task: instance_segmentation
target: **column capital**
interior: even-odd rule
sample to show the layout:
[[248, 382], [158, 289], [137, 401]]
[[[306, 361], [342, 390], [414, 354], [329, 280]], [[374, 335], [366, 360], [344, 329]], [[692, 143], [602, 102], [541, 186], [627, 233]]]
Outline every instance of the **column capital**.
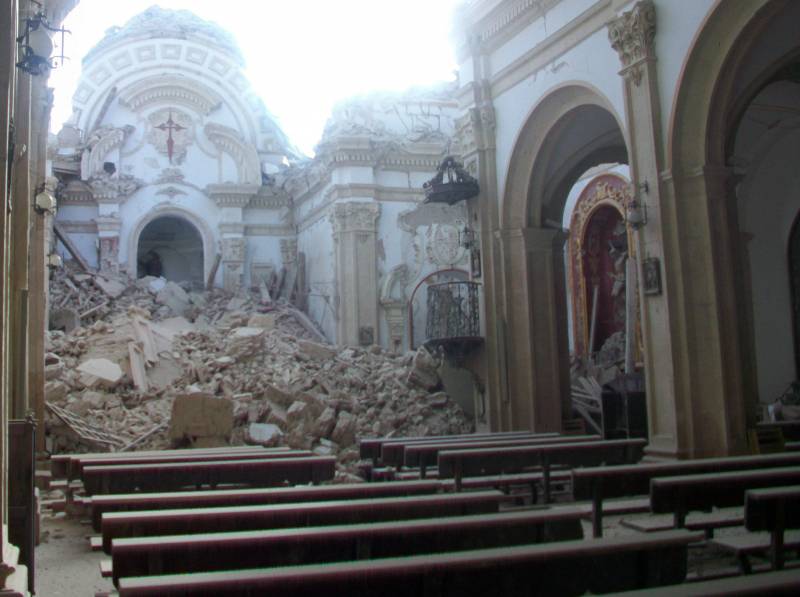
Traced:
[[625, 12], [619, 17], [608, 24], [608, 33], [611, 46], [618, 52], [623, 68], [621, 74], [625, 75], [632, 74], [637, 87], [641, 78], [640, 62], [650, 59], [654, 59], [654, 39], [656, 31], [656, 15], [655, 6], [652, 0], [642, 0], [634, 5], [633, 9]]
[[369, 202], [346, 202], [334, 204], [330, 218], [333, 228], [334, 234], [346, 232], [376, 232], [376, 223], [380, 213], [380, 204]]

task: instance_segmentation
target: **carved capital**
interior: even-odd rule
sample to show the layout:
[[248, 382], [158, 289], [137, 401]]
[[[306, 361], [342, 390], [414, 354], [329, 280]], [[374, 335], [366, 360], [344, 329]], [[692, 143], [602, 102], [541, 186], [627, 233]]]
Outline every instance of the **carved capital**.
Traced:
[[215, 203], [219, 207], [237, 207], [242, 208], [246, 206], [258, 191], [258, 186], [253, 184], [236, 184], [228, 183], [226, 184], [211, 184], [206, 186], [206, 193]]
[[228, 262], [242, 262], [245, 260], [246, 244], [246, 240], [243, 238], [224, 238], [222, 241], [222, 251], [223, 261]]
[[611, 45], [618, 53], [624, 69], [628, 68], [640, 61], [654, 56], [654, 39], [656, 31], [656, 18], [655, 7], [652, 0], [641, 0], [629, 11], [625, 12], [618, 18], [609, 23], [608, 32]]
[[334, 204], [331, 216], [332, 227], [335, 234], [346, 232], [375, 232], [377, 219], [380, 213], [380, 205], [376, 203], [356, 202], [348, 202]]

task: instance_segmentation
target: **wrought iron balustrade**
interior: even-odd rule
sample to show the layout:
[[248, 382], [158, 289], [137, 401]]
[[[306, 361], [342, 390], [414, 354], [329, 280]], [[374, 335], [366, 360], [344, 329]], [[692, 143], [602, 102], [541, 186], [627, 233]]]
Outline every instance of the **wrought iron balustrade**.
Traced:
[[427, 289], [427, 301], [426, 344], [429, 348], [440, 347], [453, 356], [462, 356], [483, 341], [480, 328], [480, 284], [472, 281], [450, 281], [430, 285]]

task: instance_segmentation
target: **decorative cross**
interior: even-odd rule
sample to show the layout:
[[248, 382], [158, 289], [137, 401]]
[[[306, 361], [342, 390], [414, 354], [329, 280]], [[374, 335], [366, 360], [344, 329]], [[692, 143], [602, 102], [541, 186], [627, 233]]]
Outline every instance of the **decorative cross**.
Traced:
[[174, 144], [174, 140], [172, 135], [173, 131], [177, 132], [187, 128], [175, 122], [172, 117], [171, 109], [170, 109], [167, 121], [155, 127], [160, 130], [168, 132], [167, 145], [167, 151], [170, 163], [172, 163]]

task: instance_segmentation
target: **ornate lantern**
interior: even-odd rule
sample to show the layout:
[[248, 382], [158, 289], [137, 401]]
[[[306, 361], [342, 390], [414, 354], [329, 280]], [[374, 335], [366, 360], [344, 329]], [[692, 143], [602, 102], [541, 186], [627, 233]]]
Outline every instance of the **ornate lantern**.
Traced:
[[477, 180], [464, 169], [462, 164], [458, 163], [453, 156], [448, 156], [442, 162], [435, 176], [423, 185], [425, 192], [425, 203], [446, 203], [451, 205], [460, 201], [469, 199], [478, 195], [480, 190]]

